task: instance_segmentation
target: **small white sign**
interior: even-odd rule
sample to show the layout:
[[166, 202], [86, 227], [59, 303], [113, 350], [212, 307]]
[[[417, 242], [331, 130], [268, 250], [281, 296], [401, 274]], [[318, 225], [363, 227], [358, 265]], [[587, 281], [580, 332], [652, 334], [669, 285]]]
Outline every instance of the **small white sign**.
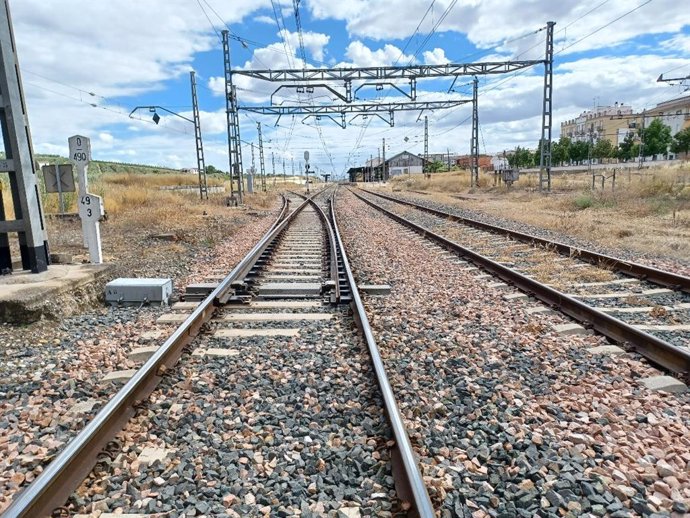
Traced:
[[91, 160], [91, 155], [90, 138], [79, 135], [75, 135], [68, 139], [70, 155], [70, 160], [75, 163], [75, 165], [83, 164], [87, 165]]
[[90, 262], [94, 264], [98, 264], [102, 263], [102, 253], [99, 221], [104, 215], [104, 209], [101, 197], [90, 193], [79, 196], [79, 213], [84, 231], [89, 250]]
[[80, 196], [79, 205], [79, 213], [81, 218], [88, 221], [94, 221], [98, 222], [104, 215], [104, 210], [101, 196], [88, 193], [86, 195]]

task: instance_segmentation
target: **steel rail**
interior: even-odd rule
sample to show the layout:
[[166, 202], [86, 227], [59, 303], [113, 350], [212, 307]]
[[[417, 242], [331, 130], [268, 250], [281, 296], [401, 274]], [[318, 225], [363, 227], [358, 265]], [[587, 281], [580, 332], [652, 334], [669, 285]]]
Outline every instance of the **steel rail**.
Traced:
[[147, 398], [159, 383], [166, 371], [171, 370], [181, 355], [185, 346], [197, 335], [201, 327], [211, 318], [221, 299], [227, 298], [227, 293], [232, 291], [232, 285], [259, 259], [263, 252], [292, 219], [307, 205], [308, 201], [304, 202], [288, 215], [288, 203], [283, 196], [283, 205], [276, 222], [252, 249], [159, 348], [154, 354], [94, 417], [82, 431], [68, 443], [60, 453], [28, 487], [15, 496], [11, 504], [2, 515], [2, 518], [36, 518], [51, 515], [52, 511], [64, 503], [92, 469], [96, 462], [97, 456], [117, 432], [121, 430], [135, 413], [135, 407]]
[[655, 363], [674, 373], [681, 375], [684, 379], [688, 379], [690, 372], [690, 351], [673, 345], [600, 311], [578, 300], [509, 268], [390, 211], [355, 192], [350, 191], [358, 198], [398, 222], [411, 228], [428, 239], [435, 241], [469, 259], [474, 263], [511, 284], [522, 291], [537, 298], [548, 305], [556, 308], [561, 312], [619, 343], [628, 343], [640, 354]]
[[356, 322], [365, 339], [371, 358], [395, 440], [395, 447], [391, 448], [393, 473], [397, 493], [401, 499], [410, 499], [413, 506], [407, 515], [428, 518], [436, 516], [420, 470], [417, 457], [412, 447], [406, 430], [376, 342], [346, 254], [337, 223], [334, 198], [330, 198], [330, 212], [336, 239], [341, 251], [341, 257], [351, 293], [353, 310]]
[[674, 289], [679, 289], [690, 294], [690, 277], [680, 275], [633, 262], [624, 260], [589, 250], [583, 249], [494, 225], [431, 208], [406, 200], [361, 188], [363, 192], [391, 201], [416, 208], [431, 214], [487, 231], [502, 233], [520, 241], [540, 245], [564, 255], [577, 258], [591, 263], [613, 269], [620, 273]]
[[[338, 251], [333, 228], [328, 218], [321, 207], [313, 199], [318, 195], [324, 193], [325, 189], [324, 188], [307, 201], [315, 208], [325, 227], [327, 232], [329, 244], [329, 265], [330, 279], [335, 284], [330, 299], [331, 304], [339, 304], [341, 295], [340, 288], [338, 262]], [[303, 195], [296, 193], [300, 196], [304, 196]]]

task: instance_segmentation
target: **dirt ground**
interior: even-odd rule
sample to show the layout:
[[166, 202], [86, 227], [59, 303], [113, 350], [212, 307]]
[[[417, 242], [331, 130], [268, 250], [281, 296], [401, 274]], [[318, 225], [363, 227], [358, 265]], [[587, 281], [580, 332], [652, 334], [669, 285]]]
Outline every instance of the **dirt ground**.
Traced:
[[591, 189], [591, 175], [583, 174], [554, 177], [550, 194], [541, 194], [535, 187], [535, 179], [530, 176], [522, 177], [512, 189], [493, 185], [493, 176], [484, 174], [478, 189], [469, 189], [468, 174], [461, 172], [433, 175], [431, 180], [420, 178], [397, 178], [390, 183], [393, 191], [420, 191], [429, 193], [437, 201], [479, 211], [556, 231], [595, 242], [605, 246], [672, 258], [686, 262], [690, 261], [690, 164], [684, 164], [674, 168], [656, 169], [618, 173], [614, 191], [611, 178], [606, 179], [605, 188]]

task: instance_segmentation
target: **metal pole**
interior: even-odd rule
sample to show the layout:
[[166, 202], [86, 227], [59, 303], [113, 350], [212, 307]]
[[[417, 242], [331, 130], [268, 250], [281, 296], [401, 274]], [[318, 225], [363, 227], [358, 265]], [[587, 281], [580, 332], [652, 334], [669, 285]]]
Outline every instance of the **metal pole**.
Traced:
[[65, 211], [64, 200], [62, 189], [62, 185], [59, 168], [59, 164], [56, 162], [55, 167], [56, 185], [57, 185], [59, 205], [59, 213], [64, 215]]
[[383, 150], [383, 157], [382, 155], [383, 160], [382, 164], [383, 170], [382, 174], [384, 183], [388, 180], [387, 168], [386, 159], [386, 145], [385, 138], [383, 138], [382, 148]]
[[428, 167], [429, 156], [428, 149], [428, 116], [425, 116], [424, 121], [424, 156], [425, 164], [423, 169], [425, 173]]
[[473, 81], [473, 83], [472, 116], [471, 156], [471, 187], [478, 187], [479, 169], [479, 137], [478, 128], [479, 124], [478, 117], [478, 80], [476, 75]]
[[275, 160], [275, 156], [273, 150], [271, 153], [272, 169], [273, 183], [274, 187], [276, 183], [276, 179]]
[[231, 181], [231, 198], [234, 198], [233, 183], [237, 180], [237, 189], [238, 203], [243, 204], [243, 173], [240, 132], [236, 89], [233, 83], [230, 58], [229, 39], [229, 31], [223, 29], [222, 37], [224, 60], [225, 86], [227, 131], [228, 135], [229, 170]]
[[200, 123], [200, 116], [199, 112], [195, 76], [195, 72], [191, 70], [190, 77], [193, 112], [193, 119], [195, 134], [195, 143], [199, 181], [200, 197], [202, 199], [208, 199], [208, 191], [203, 144]]
[[553, 28], [556, 22], [548, 21], [547, 26], [545, 57], [542, 121], [542, 127], [540, 145], [540, 169], [539, 184], [540, 190], [550, 191], [551, 187], [551, 148], [552, 126], [552, 103], [553, 81]]
[[283, 159], [282, 162], [283, 181], [284, 185], [286, 182], [286, 174], [285, 159]]
[[261, 123], [257, 122], [258, 137], [259, 143], [259, 161], [260, 169], [261, 187], [263, 192], [266, 192], [267, 188], [266, 189], [265, 166], [264, 155], [262, 134], [261, 127]]
[[15, 217], [14, 221], [5, 221], [4, 205], [0, 202], [0, 269], [12, 270], [12, 261], [9, 243], [9, 233], [17, 231], [22, 268], [37, 273], [47, 270], [49, 262], [49, 249], [36, 177], [30, 131], [11, 19], [8, 0], [3, 0], [3, 4], [0, 8], [0, 32], [3, 36], [0, 40], [0, 127], [2, 131], [5, 159], [0, 161], [0, 170], [8, 173]]
[[450, 152], [448, 147], [447, 149], [447, 170], [450, 171], [451, 169]]

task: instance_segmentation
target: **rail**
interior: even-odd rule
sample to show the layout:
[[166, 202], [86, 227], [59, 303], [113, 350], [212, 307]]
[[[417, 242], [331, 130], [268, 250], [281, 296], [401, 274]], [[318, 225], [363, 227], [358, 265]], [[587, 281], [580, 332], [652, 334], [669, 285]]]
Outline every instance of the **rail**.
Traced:
[[136, 406], [146, 399], [158, 384], [165, 373], [173, 367], [181, 355], [185, 346], [197, 335], [200, 329], [211, 317], [222, 300], [226, 300], [233, 289], [232, 285], [243, 276], [259, 258], [274, 239], [285, 227], [307, 204], [306, 200], [288, 215], [288, 201], [283, 196], [283, 205], [275, 222], [263, 237], [241, 261], [159, 348], [78, 435], [71, 440], [59, 454], [29, 486], [15, 496], [11, 504], [3, 514], [1, 518], [33, 518], [50, 516], [53, 510], [63, 504], [93, 468], [99, 454], [106, 445], [134, 414]]
[[417, 459], [410, 442], [377, 345], [367, 317], [365, 308], [359, 293], [342, 241], [337, 223], [334, 198], [329, 199], [330, 210], [336, 241], [343, 252], [341, 257], [351, 294], [354, 313], [356, 322], [364, 337], [370, 354], [396, 444], [392, 451], [393, 475], [399, 498], [412, 501], [414, 507], [410, 509], [409, 516], [418, 516], [423, 518], [434, 517], [435, 513], [422, 476]]
[[364, 192], [391, 201], [416, 208], [431, 214], [442, 217], [454, 222], [458, 222], [484, 230], [502, 233], [522, 242], [535, 243], [556, 251], [561, 254], [578, 258], [594, 264], [599, 264], [617, 271], [621, 273], [671, 288], [680, 290], [690, 293], [690, 277], [683, 276], [637, 263], [623, 260], [589, 250], [579, 248], [498, 226], [493, 225], [469, 218], [459, 216], [443, 211], [420, 205], [410, 201], [367, 190], [360, 189]]
[[453, 250], [470, 259], [471, 261], [528, 294], [534, 296], [548, 305], [557, 308], [563, 313], [619, 343], [629, 343], [641, 355], [670, 371], [680, 375], [687, 380], [690, 372], [690, 351], [677, 347], [598, 310], [578, 300], [509, 268], [408, 220], [386, 209], [355, 192], [350, 191], [358, 198], [396, 221]]

